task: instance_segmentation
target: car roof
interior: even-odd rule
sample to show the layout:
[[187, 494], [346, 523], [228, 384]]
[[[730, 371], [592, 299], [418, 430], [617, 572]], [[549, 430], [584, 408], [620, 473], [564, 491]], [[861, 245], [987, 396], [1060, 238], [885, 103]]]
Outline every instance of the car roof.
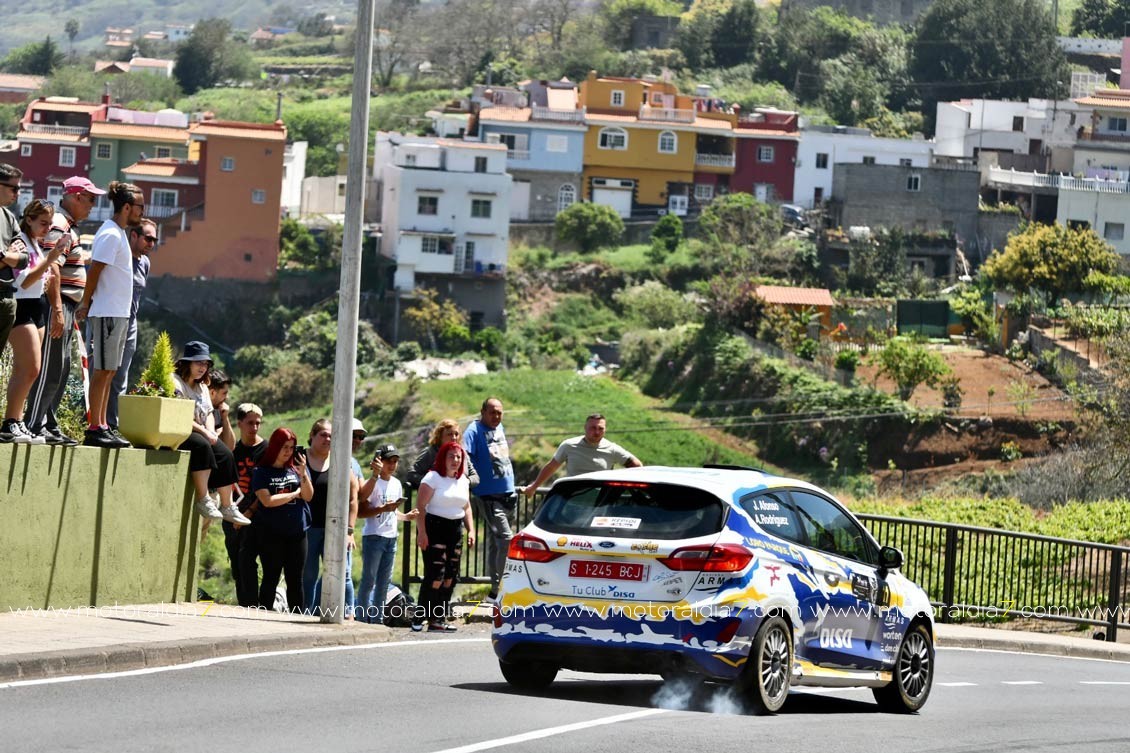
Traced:
[[752, 469], [704, 467], [641, 466], [637, 467], [595, 472], [566, 478], [599, 481], [623, 481], [643, 483], [665, 483], [692, 486], [709, 492], [726, 500], [736, 499], [736, 492], [744, 494], [770, 488], [791, 487], [807, 488], [819, 491], [819, 487], [797, 479], [783, 477]]

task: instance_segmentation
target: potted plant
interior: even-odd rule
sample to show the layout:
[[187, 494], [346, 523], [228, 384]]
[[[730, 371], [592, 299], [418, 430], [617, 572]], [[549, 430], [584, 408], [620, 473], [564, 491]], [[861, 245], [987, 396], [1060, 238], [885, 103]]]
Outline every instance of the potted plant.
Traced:
[[142, 373], [135, 389], [130, 394], [119, 396], [119, 432], [137, 447], [163, 448], [176, 449], [191, 435], [195, 407], [191, 400], [176, 398], [173, 377], [174, 365], [172, 345], [168, 333], [162, 332], [158, 338], [146, 368]]

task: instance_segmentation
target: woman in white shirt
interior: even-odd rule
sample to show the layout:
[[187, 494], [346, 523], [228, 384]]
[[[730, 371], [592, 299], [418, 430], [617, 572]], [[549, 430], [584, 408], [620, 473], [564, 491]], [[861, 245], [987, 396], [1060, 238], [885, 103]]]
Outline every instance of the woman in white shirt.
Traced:
[[46, 320], [47, 307], [44, 297], [44, 289], [47, 276], [54, 273], [53, 265], [66, 248], [66, 244], [58, 244], [45, 254], [40, 244], [50, 230], [54, 211], [53, 203], [35, 199], [28, 204], [23, 213], [20, 224], [21, 231], [8, 248], [9, 255], [28, 254], [28, 263], [14, 278], [12, 283], [15, 288], [16, 318], [8, 339], [13, 351], [12, 373], [7, 388], [7, 403], [3, 421], [0, 425], [0, 442], [10, 442], [42, 444], [46, 439], [41, 436], [32, 436], [21, 421], [27, 396], [40, 371], [43, 331]]
[[[417, 544], [424, 552], [425, 571], [419, 597], [429, 632], [453, 632], [458, 628], [447, 622], [447, 609], [457, 580], [462, 552], [462, 537], [464, 524], [467, 531], [467, 546], [474, 546], [474, 525], [467, 477], [463, 474], [464, 462], [464, 449], [457, 442], [447, 442], [439, 448], [433, 468], [421, 481], [418, 497]], [[411, 628], [417, 632], [423, 629], [424, 623], [416, 619]]]
[[[233, 524], [246, 525], [251, 522], [232, 503], [233, 485], [239, 480], [232, 450], [220, 440], [214, 422], [213, 408], [206, 378], [213, 365], [208, 344], [198, 341], [187, 342], [182, 356], [175, 364], [174, 381], [178, 398], [191, 399], [195, 403], [192, 435], [177, 449], [190, 452], [189, 470], [196, 492], [196, 508], [199, 514], [208, 519], [222, 519]], [[216, 490], [221, 498], [219, 510], [209, 494], [209, 488]]]

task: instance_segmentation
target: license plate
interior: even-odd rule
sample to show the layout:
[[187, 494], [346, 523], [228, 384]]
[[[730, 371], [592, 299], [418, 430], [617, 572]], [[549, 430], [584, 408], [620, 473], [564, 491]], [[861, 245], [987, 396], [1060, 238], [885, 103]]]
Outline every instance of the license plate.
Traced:
[[577, 578], [642, 581], [646, 575], [646, 566], [641, 564], [578, 560], [574, 560], [569, 563], [569, 576]]

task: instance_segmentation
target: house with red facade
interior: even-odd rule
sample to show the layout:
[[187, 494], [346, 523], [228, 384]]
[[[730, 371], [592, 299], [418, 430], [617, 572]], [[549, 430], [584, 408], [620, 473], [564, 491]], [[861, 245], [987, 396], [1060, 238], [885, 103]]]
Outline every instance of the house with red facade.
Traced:
[[62, 181], [74, 175], [87, 175], [92, 163], [90, 137], [92, 123], [105, 120], [109, 102], [108, 96], [99, 103], [83, 103], [74, 98], [49, 97], [36, 99], [29, 104], [21, 121], [17, 138], [19, 148], [16, 166], [23, 172], [18, 203], [21, 207], [34, 197], [44, 197], [56, 201], [62, 194]]

